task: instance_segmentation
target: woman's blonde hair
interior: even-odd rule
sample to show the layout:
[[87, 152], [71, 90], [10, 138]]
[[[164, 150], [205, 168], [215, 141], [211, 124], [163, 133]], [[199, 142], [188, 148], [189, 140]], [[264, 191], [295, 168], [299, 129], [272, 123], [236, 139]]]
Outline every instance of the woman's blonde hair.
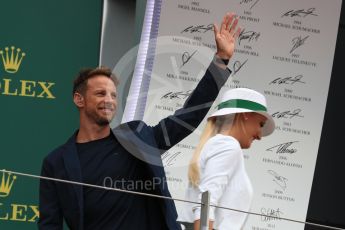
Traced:
[[199, 185], [200, 177], [200, 168], [199, 161], [201, 153], [202, 150], [206, 142], [212, 137], [219, 133], [225, 132], [229, 130], [233, 124], [239, 122], [243, 122], [240, 118], [239, 114], [227, 114], [229, 115], [225, 115], [214, 117], [209, 118], [201, 136], [200, 135], [200, 140], [194, 152], [191, 160], [190, 163], [188, 171], [188, 177], [191, 184], [195, 187]]

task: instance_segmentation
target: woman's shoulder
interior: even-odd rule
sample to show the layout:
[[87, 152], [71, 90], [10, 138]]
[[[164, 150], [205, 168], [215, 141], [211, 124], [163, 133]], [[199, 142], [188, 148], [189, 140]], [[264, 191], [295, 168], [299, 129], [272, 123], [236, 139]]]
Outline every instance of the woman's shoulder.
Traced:
[[203, 150], [206, 154], [205, 153], [205, 157], [209, 157], [215, 154], [220, 154], [224, 153], [229, 154], [227, 153], [232, 152], [235, 154], [242, 154], [242, 150], [238, 141], [238, 140], [231, 136], [221, 134], [217, 134], [208, 140], [205, 144]]
[[208, 145], [214, 145], [219, 146], [217, 145], [231, 146], [240, 148], [240, 144], [239, 144], [238, 140], [233, 137], [228, 135], [218, 134], [209, 139], [206, 143]]

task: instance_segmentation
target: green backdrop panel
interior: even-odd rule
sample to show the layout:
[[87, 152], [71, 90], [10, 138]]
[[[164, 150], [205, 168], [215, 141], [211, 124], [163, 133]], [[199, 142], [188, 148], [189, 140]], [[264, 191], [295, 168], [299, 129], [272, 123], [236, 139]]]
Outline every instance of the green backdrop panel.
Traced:
[[[52, 149], [65, 142], [78, 126], [78, 114], [72, 102], [72, 82], [80, 68], [97, 66], [98, 62], [101, 26], [102, 8], [102, 1], [88, 0], [61, 0], [57, 1], [35, 0], [26, 1], [20, 0], [2, 0], [0, 4], [1, 9], [0, 14], [1, 27], [0, 34], [0, 143], [0, 169], [5, 169], [39, 175], [42, 160]], [[0, 173], [0, 229], [36, 229], [38, 205], [38, 180], [19, 176], [15, 179], [12, 175]]]

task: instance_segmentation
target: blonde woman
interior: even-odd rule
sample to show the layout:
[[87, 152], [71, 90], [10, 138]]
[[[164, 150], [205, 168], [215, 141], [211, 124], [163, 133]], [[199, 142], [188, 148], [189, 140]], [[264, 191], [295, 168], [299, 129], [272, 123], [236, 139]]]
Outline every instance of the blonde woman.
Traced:
[[[229, 89], [223, 96], [221, 102], [218, 106], [218, 110], [209, 117], [204, 131], [201, 136], [200, 141], [193, 155], [189, 168], [189, 187], [187, 190], [187, 199], [192, 201], [201, 202], [201, 192], [209, 191], [211, 195], [211, 204], [245, 211], [249, 211], [252, 199], [253, 191], [251, 183], [245, 168], [242, 149], [248, 149], [254, 140], [260, 140], [262, 136], [270, 135], [274, 131], [275, 125], [271, 116], [267, 113], [266, 100], [263, 95], [253, 90], [245, 88]], [[210, 212], [210, 229], [227, 230], [238, 230], [242, 228], [247, 216], [245, 213], [232, 211], [211, 207]], [[187, 229], [199, 230], [200, 226], [200, 206], [194, 205], [190, 205], [180, 214], [179, 221], [190, 223], [192, 224], [186, 224]]]

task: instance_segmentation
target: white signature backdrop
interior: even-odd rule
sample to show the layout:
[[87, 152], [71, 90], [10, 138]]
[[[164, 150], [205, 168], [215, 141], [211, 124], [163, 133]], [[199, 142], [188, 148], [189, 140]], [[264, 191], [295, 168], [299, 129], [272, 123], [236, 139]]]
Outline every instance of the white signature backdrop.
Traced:
[[[169, 115], [182, 106], [184, 101], [200, 79], [212, 58], [215, 48], [212, 23], [221, 21], [224, 14], [229, 11], [236, 12], [240, 19], [240, 25], [244, 29], [238, 40], [234, 57], [229, 64], [229, 68], [234, 72], [221, 92], [233, 87], [250, 87], [264, 94], [268, 101], [269, 111], [274, 117], [277, 127], [273, 135], [253, 144], [251, 150], [245, 150], [246, 167], [254, 188], [254, 196], [251, 212], [273, 216], [270, 218], [250, 215], [244, 229], [257, 230], [269, 229], [290, 230], [304, 229], [304, 225], [281, 220], [280, 217], [304, 221], [306, 216], [326, 104], [331, 73], [341, 6], [341, 0], [326, 1], [322, 0], [201, 0], [197, 1], [187, 0], [162, 0], [157, 2], [162, 5], [154, 12], [159, 20], [155, 25], [159, 25], [152, 68], [151, 78], [143, 92], [148, 91], [143, 120], [149, 124], [154, 125], [162, 118]], [[163, 155], [163, 159], [169, 183], [169, 187], [173, 197], [183, 199], [185, 190], [188, 183], [187, 172], [189, 161], [203, 127], [204, 123], [194, 133]], [[177, 202], [178, 213], [184, 204]]]

